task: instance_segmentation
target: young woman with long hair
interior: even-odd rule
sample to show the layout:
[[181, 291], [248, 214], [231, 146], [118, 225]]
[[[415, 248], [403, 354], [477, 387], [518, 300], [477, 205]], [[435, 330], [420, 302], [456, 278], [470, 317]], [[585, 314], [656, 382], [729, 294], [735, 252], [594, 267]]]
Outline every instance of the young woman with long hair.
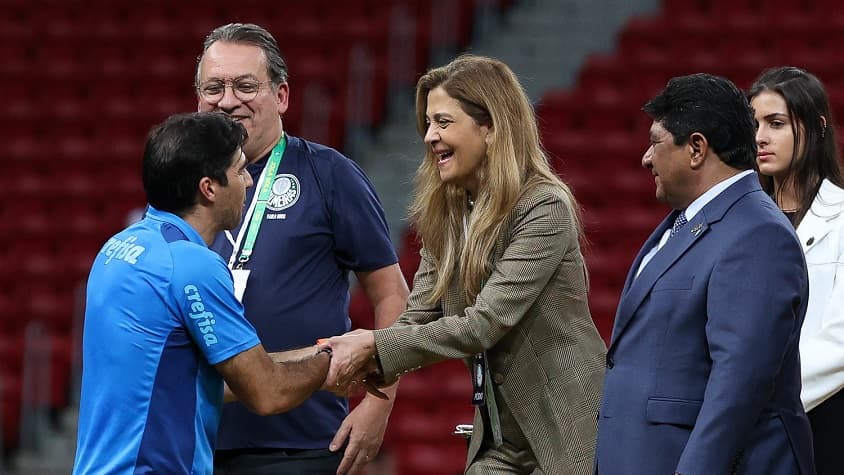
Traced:
[[780, 67], [763, 72], [747, 93], [757, 121], [757, 162], [763, 186], [795, 226], [805, 254], [809, 275], [809, 302], [801, 333], [800, 349], [802, 380], [801, 398], [812, 426], [818, 475], [841, 473], [840, 442], [844, 429], [844, 300], [844, 182], [828, 97], [822, 84], [814, 75], [796, 67]]

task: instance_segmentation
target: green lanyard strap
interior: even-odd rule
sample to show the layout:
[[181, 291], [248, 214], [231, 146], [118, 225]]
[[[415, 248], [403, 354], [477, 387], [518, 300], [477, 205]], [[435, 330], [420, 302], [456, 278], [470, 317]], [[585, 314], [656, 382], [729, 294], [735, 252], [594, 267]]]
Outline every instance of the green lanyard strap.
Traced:
[[265, 214], [267, 203], [270, 197], [273, 183], [279, 166], [287, 144], [286, 135], [282, 134], [282, 138], [273, 149], [266, 165], [263, 179], [258, 190], [258, 199], [250, 220], [248, 229], [245, 240], [236, 264], [236, 268], [243, 268], [252, 255], [257, 236]]

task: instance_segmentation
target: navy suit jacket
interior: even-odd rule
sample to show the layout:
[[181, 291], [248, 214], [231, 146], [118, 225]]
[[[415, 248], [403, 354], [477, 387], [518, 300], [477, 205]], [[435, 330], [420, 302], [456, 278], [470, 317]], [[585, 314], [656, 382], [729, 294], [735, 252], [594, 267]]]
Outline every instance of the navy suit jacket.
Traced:
[[790, 475], [815, 473], [809, 424], [801, 404], [798, 341], [808, 299], [808, 280], [805, 259], [793, 228], [770, 198], [761, 190], [756, 173], [738, 180], [710, 202], [656, 253], [637, 278], [635, 274], [644, 255], [657, 244], [678, 213], [671, 212], [643, 245], [629, 272], [618, 308], [608, 355], [603, 399], [599, 415], [596, 473], [600, 475], [714, 475], [729, 474]]

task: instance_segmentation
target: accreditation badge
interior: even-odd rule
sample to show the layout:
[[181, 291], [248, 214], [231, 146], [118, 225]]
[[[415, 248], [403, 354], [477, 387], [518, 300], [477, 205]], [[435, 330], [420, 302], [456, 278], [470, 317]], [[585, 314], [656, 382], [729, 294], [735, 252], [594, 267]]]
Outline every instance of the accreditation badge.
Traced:
[[483, 406], [486, 404], [485, 393], [486, 364], [486, 353], [479, 353], [473, 356], [472, 372], [473, 378], [473, 391], [472, 404], [476, 406]]
[[250, 274], [251, 270], [247, 269], [233, 269], [232, 272], [234, 283], [234, 289], [236, 298], [242, 303], [243, 296], [246, 288], [248, 278]]

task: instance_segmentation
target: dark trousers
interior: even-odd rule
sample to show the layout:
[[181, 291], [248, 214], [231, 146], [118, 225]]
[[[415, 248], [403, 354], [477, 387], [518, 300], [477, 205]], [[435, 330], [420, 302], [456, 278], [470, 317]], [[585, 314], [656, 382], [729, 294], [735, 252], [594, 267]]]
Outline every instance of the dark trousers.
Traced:
[[842, 459], [842, 440], [844, 440], [844, 390], [842, 390], [813, 409], [808, 414], [812, 429], [815, 459], [817, 470], [817, 475], [839, 475], [844, 473], [844, 459]]
[[220, 450], [215, 453], [214, 464], [214, 475], [335, 475], [337, 469], [343, 456], [343, 451], [331, 452], [327, 449], [309, 450], [261, 449], [243, 449], [239, 450]]

